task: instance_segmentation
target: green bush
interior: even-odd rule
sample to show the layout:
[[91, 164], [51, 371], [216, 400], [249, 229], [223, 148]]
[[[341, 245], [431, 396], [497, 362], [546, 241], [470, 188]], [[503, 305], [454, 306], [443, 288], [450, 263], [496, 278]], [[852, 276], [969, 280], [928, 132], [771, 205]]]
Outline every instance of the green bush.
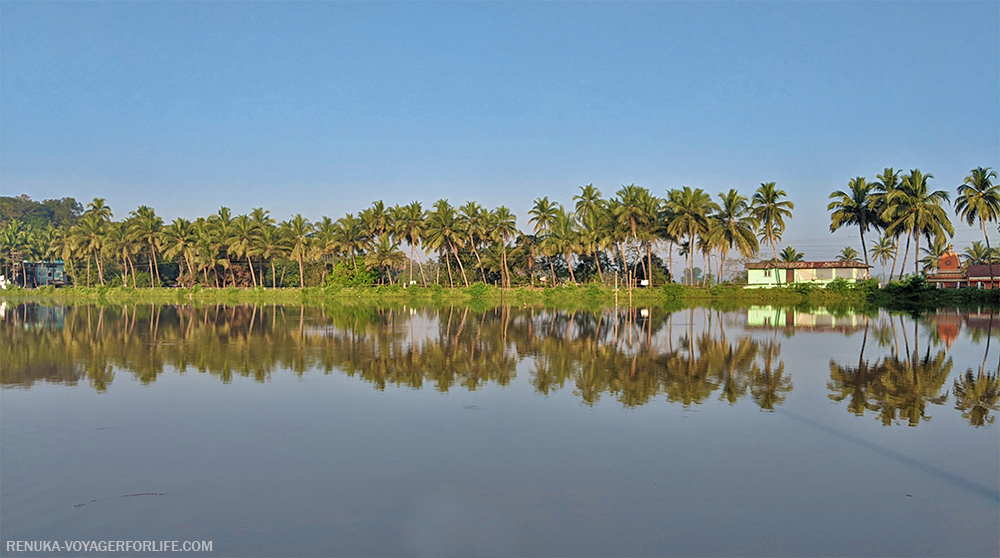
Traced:
[[480, 299], [484, 297], [490, 290], [488, 286], [481, 282], [476, 282], [468, 288], [468, 294], [474, 299]]
[[375, 275], [370, 271], [360, 267], [356, 271], [354, 267], [343, 262], [340, 262], [335, 265], [333, 270], [328, 277], [324, 287], [331, 288], [360, 287], [372, 285], [376, 279]]

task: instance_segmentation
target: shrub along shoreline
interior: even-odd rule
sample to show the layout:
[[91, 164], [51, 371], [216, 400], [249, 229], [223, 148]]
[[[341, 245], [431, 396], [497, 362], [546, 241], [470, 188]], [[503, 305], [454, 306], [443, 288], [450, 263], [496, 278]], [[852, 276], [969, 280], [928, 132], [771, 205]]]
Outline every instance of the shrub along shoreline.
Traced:
[[140, 289], [121, 287], [75, 287], [27, 289], [13, 288], [0, 292], [0, 297], [9, 300], [48, 300], [54, 302], [91, 302], [101, 304], [127, 303], [272, 304], [294, 304], [319, 305], [334, 303], [345, 305], [370, 304], [452, 305], [471, 304], [476, 306], [523, 305], [568, 308], [591, 308], [621, 306], [756, 305], [794, 306], [798, 305], [819, 306], [841, 305], [877, 307], [906, 311], [928, 310], [943, 307], [1000, 306], [1000, 290], [960, 289], [934, 289], [920, 276], [879, 288], [874, 280], [857, 283], [835, 281], [825, 287], [800, 284], [770, 289], [748, 289], [726, 284], [703, 288], [669, 284], [658, 288], [618, 289], [596, 285], [501, 289], [480, 283], [465, 287], [448, 288], [439, 285], [405, 287], [401, 285], [362, 287], [257, 288], [253, 289], [192, 287]]

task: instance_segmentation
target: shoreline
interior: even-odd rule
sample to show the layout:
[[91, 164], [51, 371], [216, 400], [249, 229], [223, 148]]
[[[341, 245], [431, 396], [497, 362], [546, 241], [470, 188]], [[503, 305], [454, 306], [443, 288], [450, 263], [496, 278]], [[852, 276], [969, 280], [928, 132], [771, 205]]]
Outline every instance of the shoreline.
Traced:
[[480, 283], [467, 287], [448, 288], [437, 285], [423, 287], [394, 285], [390, 286], [331, 288], [310, 287], [302, 288], [176, 288], [74, 287], [27, 289], [15, 288], [0, 292], [0, 299], [11, 301], [18, 300], [110, 304], [134, 302], [153, 303], [244, 304], [253, 303], [321, 306], [326, 304], [349, 305], [466, 305], [481, 306], [518, 305], [589, 308], [624, 306], [674, 306], [707, 305], [850, 306], [898, 309], [927, 309], [958, 306], [990, 306], [1000, 308], [1000, 291], [965, 289], [944, 290], [929, 288], [924, 281], [909, 281], [880, 288], [872, 283], [840, 284], [822, 288], [806, 285], [765, 289], [746, 289], [735, 286], [691, 287], [673, 284], [650, 288], [616, 289], [595, 285], [550, 287], [546, 288], [520, 287], [501, 289]]

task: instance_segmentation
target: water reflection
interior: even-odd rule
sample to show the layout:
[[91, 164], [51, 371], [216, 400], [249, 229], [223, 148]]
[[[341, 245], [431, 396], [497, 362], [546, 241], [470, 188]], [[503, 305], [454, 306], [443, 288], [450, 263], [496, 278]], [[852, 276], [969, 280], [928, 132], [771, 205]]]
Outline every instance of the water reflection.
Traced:
[[931, 419], [929, 408], [946, 404], [954, 361], [947, 351], [964, 326], [974, 343], [985, 345], [982, 365], [952, 380], [956, 409], [975, 427], [993, 424], [998, 401], [997, 373], [986, 368], [993, 322], [992, 314], [940, 314], [916, 321], [883, 313], [878, 315], [754, 307], [739, 314], [700, 307], [669, 313], [659, 309], [609, 309], [587, 312], [508, 307], [478, 310], [466, 307], [426, 308], [235, 306], [138, 305], [57, 307], [25, 304], [5, 306], [0, 321], [0, 382], [5, 387], [29, 388], [37, 381], [74, 385], [85, 381], [97, 391], [109, 390], [117, 373], [126, 373], [144, 384], [153, 384], [165, 370], [196, 371], [230, 382], [237, 376], [265, 382], [278, 371], [339, 373], [358, 378], [383, 391], [389, 386], [446, 391], [458, 388], [473, 391], [487, 385], [508, 386], [522, 370], [536, 393], [547, 395], [567, 388], [587, 406], [609, 398], [628, 408], [644, 405], [658, 398], [691, 407], [713, 399], [733, 405], [745, 400], [768, 412], [785, 403], [794, 386], [782, 355], [782, 342], [800, 332], [838, 334], [860, 340], [859, 357], [853, 363], [829, 362], [828, 396], [856, 416], [874, 415], [883, 425], [906, 424], [913, 427]]

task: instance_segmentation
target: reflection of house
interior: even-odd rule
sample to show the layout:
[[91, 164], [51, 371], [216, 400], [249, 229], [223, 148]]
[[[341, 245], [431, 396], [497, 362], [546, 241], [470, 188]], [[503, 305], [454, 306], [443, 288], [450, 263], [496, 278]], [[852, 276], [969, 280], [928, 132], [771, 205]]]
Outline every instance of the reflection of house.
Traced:
[[857, 261], [817, 261], [813, 262], [766, 262], [750, 263], [746, 265], [748, 276], [748, 287], [753, 288], [781, 286], [791, 284], [805, 284], [825, 285], [836, 279], [841, 279], [851, 281], [861, 281], [869, 278], [869, 266]]
[[851, 332], [863, 328], [868, 322], [868, 317], [860, 314], [854, 314], [835, 316], [823, 308], [817, 308], [809, 312], [801, 312], [794, 309], [776, 308], [768, 306], [751, 306], [747, 312], [747, 327], [780, 328], [800, 328], [808, 330], [832, 330], [845, 332]]
[[1000, 315], [992, 313], [960, 313], [943, 311], [928, 317], [930, 323], [936, 326], [938, 336], [949, 349], [958, 337], [963, 327], [972, 331], [978, 330], [992, 335], [995, 327], [1000, 333]]
[[966, 287], [991, 288], [995, 285], [1000, 287], [1000, 262], [993, 265], [993, 273], [991, 277], [990, 265], [970, 265], [963, 268], [957, 255], [949, 247], [945, 254], [940, 257], [936, 271], [927, 275], [927, 281], [939, 288], [957, 288]]

